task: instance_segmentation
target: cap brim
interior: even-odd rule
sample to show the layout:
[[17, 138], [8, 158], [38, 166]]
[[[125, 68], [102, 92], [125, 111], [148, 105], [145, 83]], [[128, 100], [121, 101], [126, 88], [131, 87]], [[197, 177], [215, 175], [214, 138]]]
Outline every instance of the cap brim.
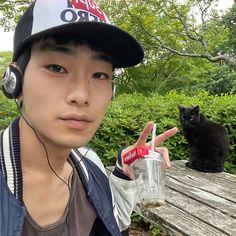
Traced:
[[114, 62], [114, 68], [120, 68], [127, 67], [136, 65], [142, 61], [144, 56], [143, 50], [141, 46], [136, 39], [129, 34], [125, 31], [113, 25], [108, 24], [100, 22], [81, 22], [77, 24], [74, 23], [62, 25], [42, 31], [36, 34], [30, 36], [24, 39], [20, 44], [18, 48], [18, 52], [15, 53], [18, 54], [22, 47], [28, 42], [30, 42], [38, 38], [50, 36], [51, 35], [61, 33], [59, 34], [69, 33], [78, 34], [92, 37], [97, 39], [103, 42], [108, 45], [111, 49]]

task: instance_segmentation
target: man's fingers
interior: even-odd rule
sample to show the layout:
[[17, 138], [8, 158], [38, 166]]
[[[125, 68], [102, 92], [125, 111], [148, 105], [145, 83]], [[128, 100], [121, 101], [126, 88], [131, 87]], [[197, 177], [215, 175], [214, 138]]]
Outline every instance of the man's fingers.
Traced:
[[145, 146], [150, 133], [153, 127], [154, 122], [151, 121], [147, 123], [147, 124], [141, 133], [136, 143], [136, 146]]
[[[145, 146], [148, 138], [152, 130], [154, 122], [153, 121], [149, 121], [146, 126], [143, 130], [139, 137], [138, 141], [136, 143], [137, 146]], [[167, 139], [173, 136], [178, 132], [178, 128], [176, 127], [173, 128], [168, 130], [161, 134], [157, 136], [156, 135], [155, 142], [155, 146], [159, 146], [162, 143]], [[151, 145], [151, 141], [147, 143], [147, 146], [149, 146]]]
[[[178, 128], [177, 127], [173, 127], [175, 128], [170, 129], [159, 135], [155, 138], [155, 146], [159, 146], [162, 143], [167, 139], [173, 136], [178, 132]], [[151, 145], [150, 141], [148, 144], [149, 145]]]
[[[122, 154], [122, 165], [123, 163], [123, 158], [124, 154], [128, 152], [132, 149], [136, 147], [146, 147], [150, 148], [151, 146], [151, 141], [147, 143], [146, 143], [149, 136], [152, 130], [154, 122], [153, 121], [149, 121], [141, 133], [136, 143], [132, 145], [127, 147], [128, 148], [123, 149]], [[155, 137], [155, 147], [159, 145], [167, 139], [171, 137], [177, 133], [178, 129], [175, 127], [171, 129], [170, 129], [159, 135]], [[163, 155], [166, 160], [167, 166], [167, 167], [169, 166], [168, 154], [166, 155]], [[167, 157], [168, 158], [165, 158], [165, 156]]]
[[163, 147], [157, 147], [155, 150], [159, 153], [160, 153], [164, 160], [166, 167], [166, 168], [170, 168], [171, 166], [171, 162], [170, 162], [168, 149]]
[[[156, 135], [155, 142], [155, 146], [159, 146], [162, 143], [167, 139], [173, 136], [178, 132], [178, 128], [176, 127], [173, 128], [168, 130], [161, 134], [157, 136]], [[151, 145], [151, 141], [146, 144], [149, 146]]]

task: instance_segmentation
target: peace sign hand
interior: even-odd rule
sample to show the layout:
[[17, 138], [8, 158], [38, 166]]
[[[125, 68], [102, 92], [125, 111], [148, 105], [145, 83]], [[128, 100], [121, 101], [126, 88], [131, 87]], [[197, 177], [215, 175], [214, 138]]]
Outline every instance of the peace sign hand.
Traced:
[[[124, 175], [125, 173], [130, 179], [134, 179], [134, 177], [131, 169], [129, 165], [123, 163], [123, 155], [134, 148], [139, 147], [146, 147], [151, 150], [151, 142], [147, 142], [148, 137], [152, 130], [154, 122], [151, 121], [147, 123], [147, 124], [141, 133], [136, 143], [122, 150], [121, 156]], [[156, 136], [154, 144], [155, 150], [161, 154], [165, 162], [167, 168], [171, 168], [171, 165], [169, 157], [168, 149], [163, 147], [157, 147], [167, 139], [173, 136], [178, 132], [178, 128], [174, 126], [174, 128], [168, 130], [161, 134], [157, 136]]]

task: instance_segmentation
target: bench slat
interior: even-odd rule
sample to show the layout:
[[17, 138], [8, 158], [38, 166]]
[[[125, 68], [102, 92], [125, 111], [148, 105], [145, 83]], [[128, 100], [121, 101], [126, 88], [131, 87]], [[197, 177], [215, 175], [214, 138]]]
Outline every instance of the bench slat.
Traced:
[[137, 204], [136, 210], [138, 213], [149, 221], [155, 224], [164, 232], [171, 236], [224, 236], [229, 235], [203, 222], [197, 218], [192, 215], [185, 212], [167, 202], [166, 205], [158, 208], [149, 209], [141, 207]]
[[175, 193], [177, 192], [182, 194], [184, 199], [187, 198], [184, 196], [186, 196], [191, 199], [194, 199], [203, 205], [205, 205], [226, 214], [235, 219], [236, 219], [236, 206], [233, 202], [221, 197], [217, 194], [215, 194], [210, 191], [205, 191], [201, 188], [195, 187], [190, 186], [171, 178], [172, 177], [167, 177], [166, 180], [166, 186], [169, 186]]
[[[214, 208], [188, 196], [183, 195], [182, 193], [176, 192], [173, 195], [173, 190], [167, 188], [167, 201], [171, 204], [185, 212], [188, 218], [189, 214], [196, 218], [212, 227], [213, 227], [221, 231], [227, 235], [236, 235], [236, 220], [227, 214], [224, 213], [220, 211], [216, 208]], [[203, 190], [201, 194], [204, 194]]]
[[158, 225], [162, 230], [170, 235], [203, 236], [223, 236], [227, 235], [232, 236], [236, 236], [236, 176], [226, 173], [205, 173], [193, 170], [186, 167], [185, 166], [186, 161], [180, 161], [182, 160], [172, 162], [172, 168], [166, 172], [166, 205], [158, 208], [145, 208], [139, 205], [136, 207], [136, 211], [148, 220]]
[[166, 172], [166, 175], [176, 179], [181, 182], [182, 182], [187, 185], [198, 187], [204, 190], [215, 194], [219, 196], [227, 199], [233, 202], [234, 203], [236, 203], [236, 193], [235, 189], [232, 188], [232, 186], [236, 186], [236, 176], [224, 172], [220, 173], [207, 173], [201, 172], [194, 170], [185, 167], [185, 162], [187, 161], [174, 161], [173, 163], [173, 167]]

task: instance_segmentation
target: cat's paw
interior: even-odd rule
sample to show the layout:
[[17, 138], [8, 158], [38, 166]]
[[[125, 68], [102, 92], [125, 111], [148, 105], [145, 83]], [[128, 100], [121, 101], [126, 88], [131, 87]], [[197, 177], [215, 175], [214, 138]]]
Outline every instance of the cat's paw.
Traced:
[[185, 163], [185, 166], [191, 168], [191, 166], [189, 162]]

